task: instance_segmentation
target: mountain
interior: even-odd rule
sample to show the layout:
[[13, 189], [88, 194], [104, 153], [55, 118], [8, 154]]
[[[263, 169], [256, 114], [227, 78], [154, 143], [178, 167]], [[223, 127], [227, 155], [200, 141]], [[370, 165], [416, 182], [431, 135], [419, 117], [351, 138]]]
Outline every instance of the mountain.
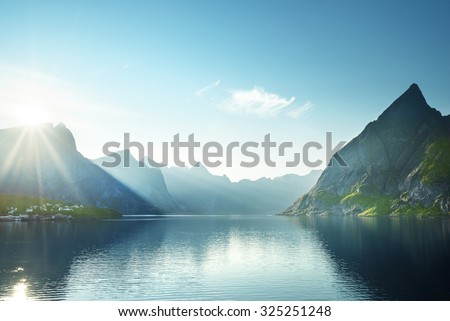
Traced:
[[321, 170], [315, 170], [306, 175], [302, 176], [293, 174], [289, 174], [274, 178], [261, 178], [255, 181], [247, 180], [242, 180], [236, 183], [233, 183], [233, 188], [236, 195], [240, 195], [245, 202], [245, 204], [249, 211], [258, 212], [278, 213], [282, 210], [296, 198], [299, 193], [303, 193], [313, 186], [322, 172]]
[[442, 116], [440, 112], [429, 106], [417, 85], [413, 84], [379, 116], [377, 120], [368, 124], [362, 132], [339, 151], [340, 156], [346, 161], [348, 167], [341, 167], [332, 159], [314, 187], [285, 210], [283, 214], [325, 215], [329, 214], [371, 216], [384, 214], [397, 215], [416, 215], [425, 216], [450, 214], [450, 116]]
[[54, 127], [51, 123], [38, 126], [32, 127], [19, 127], [0, 130], [0, 194], [17, 194], [33, 196], [84, 205], [113, 209], [125, 214], [159, 213], [159, 211], [155, 206], [143, 199], [123, 184], [84, 157], [77, 151], [75, 139], [69, 129], [61, 123]]
[[124, 167], [123, 164], [110, 168], [102, 166], [103, 161], [111, 161], [110, 157], [104, 157], [91, 161], [95, 164], [99, 166], [115, 178], [127, 186], [145, 200], [152, 203], [159, 208], [167, 212], [172, 212], [183, 211], [184, 209], [179, 203], [173, 200], [167, 189], [164, 177], [161, 172], [160, 168], [153, 167], [149, 168], [142, 162], [138, 162], [131, 154], [129, 150], [125, 150], [116, 153], [121, 157], [122, 161], [126, 157], [130, 160], [129, 167]]
[[188, 168], [184, 167], [174, 167], [170, 168], [164, 167], [161, 169], [169, 192], [176, 200], [185, 206], [187, 211], [197, 213], [212, 213], [233, 211], [235, 203], [226, 196], [230, 193], [228, 189], [232, 182], [225, 176], [216, 176], [209, 173], [205, 167], [200, 165], [197, 167]]
[[199, 213], [248, 214], [275, 213], [281, 211], [297, 197], [299, 193], [306, 192], [314, 183], [319, 175], [320, 171], [314, 171], [305, 176], [287, 175], [273, 179], [261, 178], [255, 181], [243, 180], [236, 182], [232, 182], [225, 176], [218, 176], [211, 174], [204, 166], [200, 165], [198, 167], [186, 168], [175, 167], [162, 169], [169, 193], [178, 201], [185, 206], [188, 211]]

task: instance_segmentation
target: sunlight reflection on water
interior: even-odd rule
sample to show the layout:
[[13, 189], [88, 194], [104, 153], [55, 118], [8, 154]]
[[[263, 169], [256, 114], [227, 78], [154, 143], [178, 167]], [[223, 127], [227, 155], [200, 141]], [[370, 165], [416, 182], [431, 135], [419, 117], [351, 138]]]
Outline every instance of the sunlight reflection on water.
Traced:
[[131, 218], [121, 221], [0, 224], [0, 299], [16, 300], [349, 300], [376, 299], [441, 299], [449, 297], [447, 285], [449, 260], [448, 254], [450, 224], [442, 220], [406, 220], [402, 222], [391, 219], [364, 220], [356, 218], [296, 218], [253, 216], [179, 216], [141, 218]]

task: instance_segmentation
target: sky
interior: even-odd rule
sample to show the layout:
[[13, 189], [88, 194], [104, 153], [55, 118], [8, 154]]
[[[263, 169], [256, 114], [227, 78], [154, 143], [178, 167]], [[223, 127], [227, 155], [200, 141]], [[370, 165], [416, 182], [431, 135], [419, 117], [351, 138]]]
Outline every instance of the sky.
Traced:
[[[332, 133], [334, 146], [340, 141], [349, 141], [359, 133], [413, 83], [419, 84], [429, 104], [445, 114], [450, 114], [450, 1], [255, 1], [251, 0], [231, 1], [100, 1], [1, 1], [0, 6], [0, 129], [40, 122], [64, 123], [74, 134], [79, 152], [91, 159], [103, 156], [103, 144], [112, 141], [123, 143], [124, 132], [143, 144], [154, 141], [156, 161], [160, 155], [162, 142], [171, 142], [177, 133], [185, 141], [191, 133], [202, 144], [214, 140], [225, 146], [231, 142], [262, 142], [267, 133], [278, 144], [291, 141], [296, 152], [306, 143], [313, 140], [325, 146], [326, 131]], [[237, 164], [246, 157], [236, 153], [232, 167], [209, 168], [213, 174], [229, 176], [234, 181], [244, 178], [274, 177], [289, 173], [307, 174], [311, 169], [303, 164], [295, 167], [284, 166], [287, 157], [278, 157], [276, 168], [262, 164], [254, 168], [243, 168]], [[311, 152], [311, 159], [324, 159], [325, 149]]]

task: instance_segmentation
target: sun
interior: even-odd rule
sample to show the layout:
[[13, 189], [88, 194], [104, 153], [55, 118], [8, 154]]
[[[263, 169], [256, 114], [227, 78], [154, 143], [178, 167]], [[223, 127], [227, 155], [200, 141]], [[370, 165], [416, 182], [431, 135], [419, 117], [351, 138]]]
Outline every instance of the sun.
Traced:
[[50, 116], [48, 112], [39, 106], [33, 105], [29, 105], [18, 109], [17, 114], [17, 118], [22, 125], [31, 126], [33, 126], [41, 124], [50, 121]]

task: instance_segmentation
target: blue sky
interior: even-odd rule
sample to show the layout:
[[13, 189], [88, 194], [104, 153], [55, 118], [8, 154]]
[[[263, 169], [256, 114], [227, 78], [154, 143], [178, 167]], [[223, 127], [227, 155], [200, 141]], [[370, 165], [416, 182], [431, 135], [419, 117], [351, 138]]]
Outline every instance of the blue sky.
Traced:
[[[109, 140], [122, 141], [123, 132], [130, 132], [132, 137], [142, 142], [170, 141], [176, 133], [186, 138], [191, 132], [202, 142], [261, 141], [268, 132], [276, 142], [291, 141], [300, 148], [307, 141], [315, 140], [323, 143], [326, 131], [332, 131], [334, 140], [349, 140], [358, 134], [368, 122], [373, 120], [413, 82], [418, 83], [430, 104], [445, 114], [450, 114], [450, 26], [449, 1], [117, 1], [10, 1], [0, 3], [0, 128], [15, 126], [34, 120], [64, 122], [74, 133], [80, 151], [89, 158], [102, 157], [102, 145]], [[289, 172], [306, 173], [307, 168], [268, 168], [261, 166], [255, 169], [221, 168], [211, 170], [217, 174], [227, 174], [233, 179], [276, 176]]]

